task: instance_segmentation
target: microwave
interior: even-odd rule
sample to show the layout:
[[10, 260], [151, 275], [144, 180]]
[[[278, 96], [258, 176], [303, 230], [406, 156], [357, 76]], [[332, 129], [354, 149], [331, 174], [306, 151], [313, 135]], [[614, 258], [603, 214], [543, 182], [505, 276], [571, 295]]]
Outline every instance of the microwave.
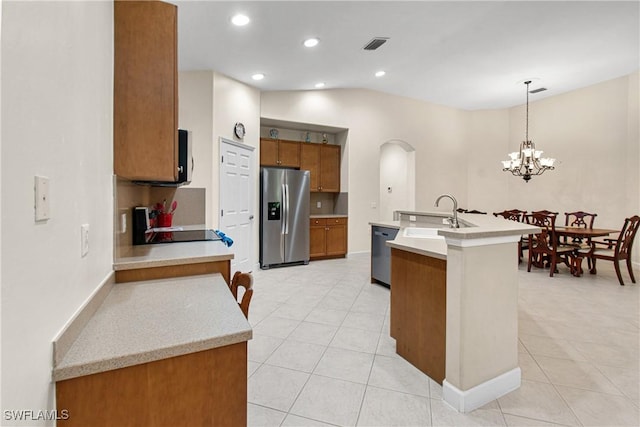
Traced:
[[187, 130], [179, 129], [178, 132], [178, 176], [176, 181], [135, 181], [135, 183], [154, 186], [175, 187], [185, 185], [190, 183], [192, 179], [192, 175], [194, 167], [194, 162], [192, 154], [192, 147], [193, 143], [192, 136], [192, 132]]

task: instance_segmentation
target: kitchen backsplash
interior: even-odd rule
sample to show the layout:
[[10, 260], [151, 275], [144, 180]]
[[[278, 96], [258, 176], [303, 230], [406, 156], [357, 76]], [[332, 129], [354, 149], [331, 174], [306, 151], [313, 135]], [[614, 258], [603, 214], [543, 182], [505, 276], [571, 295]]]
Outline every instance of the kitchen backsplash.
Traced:
[[[206, 221], [205, 216], [206, 190], [202, 188], [195, 188], [183, 187], [179, 188], [165, 187], [153, 187], [135, 184], [131, 182], [114, 176], [115, 199], [116, 205], [114, 223], [114, 257], [119, 258], [126, 250], [132, 246], [132, 208], [138, 206], [152, 207], [156, 203], [166, 200], [167, 206], [171, 206], [174, 200], [178, 203], [173, 218], [173, 226], [204, 225]], [[123, 230], [122, 215], [126, 216], [126, 226]]]
[[[310, 215], [321, 215], [334, 214], [347, 215], [348, 211], [347, 200], [348, 193], [321, 193], [312, 192], [310, 195]], [[318, 203], [320, 203], [320, 207], [318, 209]]]

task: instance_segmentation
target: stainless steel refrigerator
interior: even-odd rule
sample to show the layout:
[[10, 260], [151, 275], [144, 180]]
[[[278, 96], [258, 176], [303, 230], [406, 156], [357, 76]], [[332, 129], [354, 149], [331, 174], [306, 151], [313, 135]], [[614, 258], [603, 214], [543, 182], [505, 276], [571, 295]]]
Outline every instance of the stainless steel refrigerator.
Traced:
[[260, 265], [262, 269], [290, 264], [309, 263], [309, 237], [310, 225], [309, 221], [310, 201], [310, 172], [290, 169], [270, 168], [261, 168], [261, 191], [260, 246]]

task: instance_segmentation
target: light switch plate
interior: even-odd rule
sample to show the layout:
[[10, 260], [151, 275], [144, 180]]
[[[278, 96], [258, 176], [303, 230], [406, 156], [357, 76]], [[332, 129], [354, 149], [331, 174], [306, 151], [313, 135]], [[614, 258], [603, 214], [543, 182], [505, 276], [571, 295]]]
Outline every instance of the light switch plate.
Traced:
[[41, 176], [35, 176], [34, 192], [35, 194], [35, 221], [45, 221], [50, 219], [50, 211], [49, 178]]

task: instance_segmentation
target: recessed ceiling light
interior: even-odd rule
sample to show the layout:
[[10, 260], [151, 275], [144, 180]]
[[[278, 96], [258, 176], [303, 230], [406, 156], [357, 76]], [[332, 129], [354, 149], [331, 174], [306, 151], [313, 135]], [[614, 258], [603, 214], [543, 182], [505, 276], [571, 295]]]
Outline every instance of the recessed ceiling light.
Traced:
[[250, 21], [250, 20], [246, 15], [238, 14], [234, 16], [233, 16], [231, 20], [232, 23], [237, 26], [242, 26], [247, 25]]
[[253, 75], [252, 74], [252, 79], [255, 80], [260, 80], [264, 79], [265, 75], [261, 73], [257, 73]]
[[317, 88], [321, 88], [325, 87], [325, 83], [323, 82], [318, 82], [320, 83], [316, 83], [315, 86]]
[[385, 75], [387, 73], [384, 71], [380, 70], [381, 71], [377, 71], [375, 74], [376, 77], [381, 77]]
[[319, 39], [315, 38], [310, 38], [304, 41], [304, 46], [308, 47], [312, 47], [316, 46], [319, 42]]

